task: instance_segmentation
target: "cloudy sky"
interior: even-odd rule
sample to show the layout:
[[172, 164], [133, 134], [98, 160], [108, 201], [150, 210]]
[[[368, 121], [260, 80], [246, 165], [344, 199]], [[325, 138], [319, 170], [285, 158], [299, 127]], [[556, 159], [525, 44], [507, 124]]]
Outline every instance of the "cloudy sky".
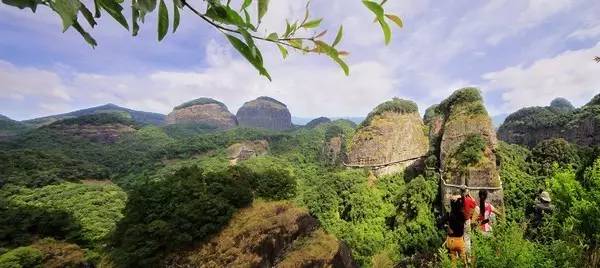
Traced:
[[[345, 27], [345, 38], [340, 47], [352, 53], [347, 59], [351, 69], [351, 77], [345, 77], [337, 65], [321, 56], [295, 53], [283, 61], [276, 47], [261, 43], [267, 67], [273, 78], [272, 82], [267, 81], [233, 51], [221, 34], [185, 10], [178, 32], [157, 43], [155, 18], [149, 18], [136, 39], [110, 18], [102, 18], [92, 33], [100, 45], [93, 50], [71, 29], [62, 34], [60, 19], [45, 8], [38, 9], [37, 14], [0, 4], [0, 114], [21, 120], [109, 103], [140, 110], [167, 113], [175, 106], [185, 101], [204, 96], [222, 100], [234, 114], [245, 101], [264, 95], [271, 96], [287, 103], [293, 115], [302, 117], [331, 116], [364, 116], [377, 104], [393, 97], [415, 100], [422, 110], [448, 96], [453, 90], [466, 86], [477, 86], [483, 91], [488, 109], [492, 115], [508, 113], [525, 106], [546, 105], [555, 97], [563, 96], [579, 107], [600, 92], [600, 65], [593, 61], [594, 56], [600, 56], [600, 4], [595, 0], [501, 0], [479, 1], [388, 0], [387, 10], [403, 17], [404, 29], [395, 29], [392, 43], [386, 47], [380, 30], [359, 0], [313, 0], [311, 9], [314, 17], [325, 16], [323, 27], [329, 29], [331, 39], [341, 23]], [[302, 18], [305, 1], [301, 0], [273, 0], [261, 32], [283, 31], [285, 19]]]

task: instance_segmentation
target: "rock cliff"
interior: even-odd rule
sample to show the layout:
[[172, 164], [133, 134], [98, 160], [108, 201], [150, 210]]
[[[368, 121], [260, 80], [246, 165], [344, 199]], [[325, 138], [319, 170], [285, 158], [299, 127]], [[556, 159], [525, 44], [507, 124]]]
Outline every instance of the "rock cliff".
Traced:
[[236, 213], [226, 228], [207, 242], [197, 248], [172, 256], [167, 267], [357, 267], [352, 258], [349, 248], [333, 236], [326, 233], [319, 227], [318, 221], [314, 218], [304, 209], [296, 207], [287, 201], [280, 202], [258, 202]]
[[[439, 143], [440, 167], [443, 172], [446, 183], [458, 185], [466, 185], [470, 187], [501, 187], [501, 182], [496, 165], [495, 149], [497, 145], [496, 134], [491, 119], [488, 115], [483, 103], [479, 90], [474, 88], [465, 88], [455, 92], [435, 109], [444, 117]], [[503, 207], [502, 190], [490, 191], [490, 200], [496, 207]], [[445, 187], [444, 194], [457, 194], [460, 189]], [[472, 196], [477, 196], [477, 191], [472, 191]]]
[[245, 127], [262, 128], [274, 130], [284, 130], [292, 128], [291, 115], [286, 105], [270, 97], [260, 97], [256, 99], [245, 103], [238, 111], [236, 115], [240, 126]]
[[600, 94], [581, 108], [573, 109], [569, 102], [561, 98], [553, 101], [550, 106], [542, 107], [530, 107], [521, 109], [507, 117], [505, 121], [500, 127], [498, 131], [498, 135], [499, 139], [511, 143], [519, 144], [532, 148], [542, 141], [557, 138], [562, 138], [570, 142], [583, 146], [595, 146], [600, 145], [600, 103]]
[[405, 168], [414, 164], [427, 153], [429, 145], [425, 131], [425, 127], [418, 113], [417, 105], [414, 102], [400, 99], [393, 99], [378, 106], [372, 111], [359, 127], [352, 139], [349, 149], [348, 158], [348, 165], [353, 166], [372, 166], [376, 175], [380, 175], [389, 174], [404, 170]]
[[231, 165], [234, 165], [241, 161], [249, 159], [253, 157], [259, 156], [267, 154], [269, 149], [269, 143], [265, 140], [257, 140], [255, 141], [245, 141], [240, 143], [236, 143], [232, 145], [227, 148], [227, 154]]
[[166, 120], [167, 124], [193, 124], [204, 125], [210, 128], [221, 129], [229, 129], [237, 126], [237, 122], [236, 118], [227, 108], [223, 103], [210, 98], [200, 98], [182, 104], [174, 108], [172, 112], [168, 114]]

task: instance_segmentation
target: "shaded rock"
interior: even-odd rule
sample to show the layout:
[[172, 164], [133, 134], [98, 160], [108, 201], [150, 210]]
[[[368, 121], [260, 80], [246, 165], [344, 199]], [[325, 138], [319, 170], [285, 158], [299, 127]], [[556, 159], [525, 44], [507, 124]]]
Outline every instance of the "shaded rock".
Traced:
[[[439, 105], [438, 112], [444, 115], [444, 120], [439, 148], [440, 156], [440, 165], [447, 184], [466, 185], [470, 187], [501, 187], [501, 182], [496, 165], [495, 149], [497, 145], [496, 135], [491, 119], [488, 115], [483, 103], [479, 90], [474, 88], [465, 88], [457, 91]], [[502, 207], [503, 201], [502, 190], [490, 192], [489, 200], [497, 207]], [[443, 190], [445, 194], [459, 194], [459, 189], [449, 187]], [[472, 196], [477, 196], [477, 191], [472, 191]]]
[[132, 133], [136, 131], [138, 126], [133, 121], [128, 114], [118, 113], [102, 113], [100, 114], [94, 114], [61, 120], [53, 123], [47, 126], [48, 129], [59, 132], [64, 135], [84, 138], [93, 142], [106, 143], [114, 143], [124, 135]]
[[262, 128], [274, 130], [284, 130], [292, 128], [291, 115], [286, 105], [270, 97], [260, 97], [256, 99], [245, 103], [238, 111], [236, 115], [240, 126], [245, 127]]
[[344, 153], [345, 149], [344, 136], [344, 131], [341, 126], [336, 125], [328, 126], [325, 132], [325, 142], [323, 148], [323, 152], [324, 160], [327, 165], [339, 165], [345, 161], [345, 157]]
[[167, 117], [167, 124], [193, 124], [206, 125], [206, 126], [218, 129], [228, 129], [237, 126], [237, 121], [235, 117], [227, 108], [224, 104], [213, 99], [207, 98], [201, 98], [182, 104], [174, 108], [174, 109]]
[[592, 99], [589, 103], [578, 109], [571, 109], [569, 105], [565, 101], [555, 100], [551, 106], [541, 107], [530, 107], [521, 109], [507, 117], [505, 121], [498, 130], [498, 135], [499, 139], [511, 143], [523, 145], [532, 148], [542, 141], [550, 139], [561, 138], [581, 146], [595, 146], [600, 145], [600, 109], [600, 94]]
[[295, 206], [286, 200], [280, 202], [254, 203], [251, 207], [240, 210], [231, 220], [226, 228], [204, 244], [187, 252], [183, 252], [171, 257], [167, 267], [321, 267], [331, 265], [337, 265], [334, 267], [356, 267], [349, 250], [346, 246], [319, 228], [318, 221], [310, 215], [307, 210]]
[[304, 126], [307, 128], [313, 128], [319, 125], [329, 123], [332, 121], [329, 118], [325, 117], [320, 117], [315, 119], [314, 119], [309, 122]]
[[247, 160], [253, 157], [259, 156], [267, 154], [269, 149], [269, 143], [265, 140], [259, 140], [255, 141], [246, 141], [238, 143], [232, 145], [227, 148], [227, 154], [231, 165], [234, 165], [241, 161]]
[[353, 137], [349, 147], [348, 162], [348, 166], [371, 166], [377, 175], [389, 174], [402, 171], [407, 167], [414, 164], [428, 152], [429, 143], [425, 131], [425, 127], [418, 113], [417, 107], [414, 102], [399, 99], [395, 99], [379, 105], [367, 118], [360, 126]]

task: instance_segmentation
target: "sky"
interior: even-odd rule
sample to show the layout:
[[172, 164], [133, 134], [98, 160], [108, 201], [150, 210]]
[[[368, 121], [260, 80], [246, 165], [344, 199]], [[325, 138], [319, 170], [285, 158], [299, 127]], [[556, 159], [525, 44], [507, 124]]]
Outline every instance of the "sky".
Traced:
[[[234, 114], [244, 102], [260, 96], [271, 96], [287, 104], [292, 114], [297, 117], [340, 116], [364, 116], [378, 104], [395, 97], [414, 100], [422, 111], [449, 96], [454, 90], [468, 86], [478, 87], [482, 92], [490, 115], [511, 113], [522, 107], [548, 105], [555, 97], [564, 97], [579, 107], [600, 92], [600, 64], [593, 61], [594, 56], [600, 56], [600, 4], [595, 0], [500, 0], [478, 1], [388, 0], [385, 11], [401, 16], [405, 28], [394, 28], [392, 43], [385, 47], [380, 29], [360, 0], [311, 0], [311, 16], [324, 19], [321, 29], [328, 29], [327, 41], [332, 41], [340, 24], [344, 26], [345, 36], [339, 48], [351, 52], [346, 59], [352, 72], [347, 78], [337, 65], [323, 56], [293, 53], [284, 61], [277, 48], [268, 43], [259, 43], [273, 81], [269, 82], [229, 46], [223, 35], [186, 10], [182, 14], [181, 25], [175, 34], [170, 34], [161, 42], [157, 41], [155, 13], [151, 15], [141, 27], [140, 36], [134, 37], [106, 14], [90, 32], [100, 44], [93, 50], [72, 28], [63, 33], [60, 18], [43, 6], [35, 13], [0, 4], [0, 113], [16, 120], [28, 119], [110, 103], [138, 110], [169, 114], [174, 106], [199, 97], [210, 97], [224, 102]], [[273, 0], [259, 32], [263, 34], [285, 30], [285, 19], [293, 20], [304, 17], [305, 0]], [[315, 33], [308, 31], [299, 35], [309, 36]]]

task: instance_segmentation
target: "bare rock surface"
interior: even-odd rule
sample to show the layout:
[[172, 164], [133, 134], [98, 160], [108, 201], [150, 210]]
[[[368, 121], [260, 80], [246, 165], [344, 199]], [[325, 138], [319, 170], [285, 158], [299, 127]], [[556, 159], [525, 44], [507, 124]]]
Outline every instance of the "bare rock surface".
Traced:
[[227, 148], [227, 155], [231, 165], [234, 165], [241, 161], [247, 160], [253, 157], [259, 156], [267, 154], [269, 149], [269, 143], [265, 140], [257, 140], [255, 141], [245, 141], [240, 143], [236, 143], [232, 145]]
[[292, 128], [291, 115], [286, 105], [272, 98], [263, 96], [251, 101], [245, 103], [238, 111], [236, 115], [240, 126], [244, 127], [261, 128], [275, 130], [284, 130]]
[[201, 124], [219, 129], [229, 129], [237, 126], [237, 122], [236, 118], [227, 108], [224, 104], [213, 99], [207, 98], [201, 98], [183, 104], [176, 107], [174, 109], [167, 117], [167, 124]]

